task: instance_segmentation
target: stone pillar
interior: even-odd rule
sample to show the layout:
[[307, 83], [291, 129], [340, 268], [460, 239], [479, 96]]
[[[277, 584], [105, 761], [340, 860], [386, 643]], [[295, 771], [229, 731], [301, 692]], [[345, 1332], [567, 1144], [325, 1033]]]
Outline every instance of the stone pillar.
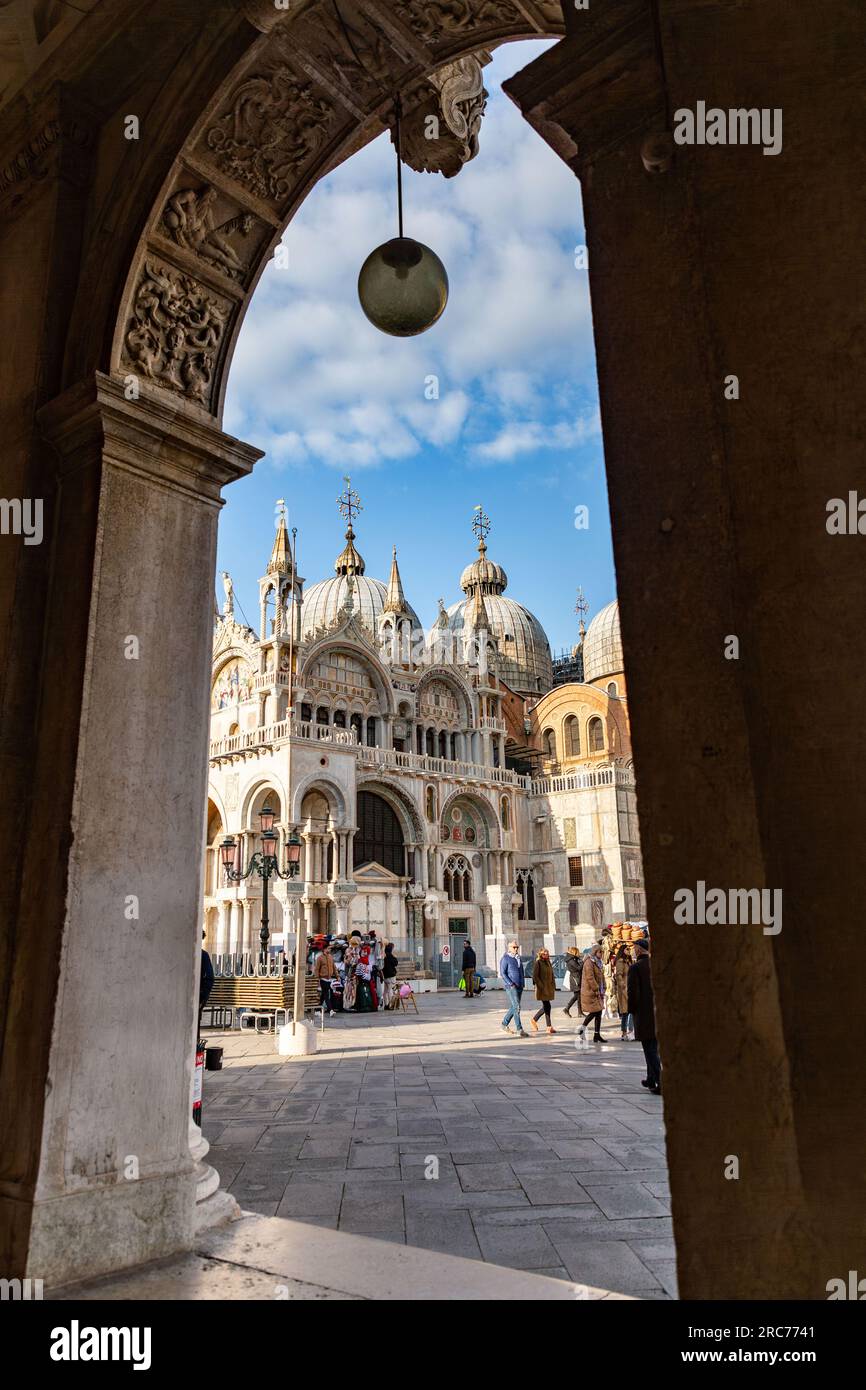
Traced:
[[[41, 919], [39, 971], [28, 971], [21, 955], [16, 966], [17, 1011], [27, 1022], [28, 1085], [13, 1084], [14, 1021], [9, 1025], [0, 1102], [4, 1117], [1, 1208], [4, 1273], [39, 1276], [52, 1285], [165, 1255], [190, 1243], [196, 1220], [197, 1173], [188, 1141], [201, 941], [202, 881], [201, 829], [205, 802], [216, 532], [221, 485], [248, 472], [259, 453], [221, 434], [206, 418], [188, 416], [174, 399], [125, 401], [122, 383], [98, 376], [43, 408], [40, 427], [56, 454], [60, 488], [51, 543], [57, 591], [45, 625], [43, 686], [80, 681], [77, 714], [53, 736], [41, 728], [32, 789], [39, 802], [46, 775], [58, 778], [58, 738], [78, 753], [68, 810], [70, 833], [52, 837], [53, 854], [63, 859], [67, 883], [65, 911]], [[133, 937], [123, 912], [131, 895], [139, 908]], [[172, 806], [172, 816], [141, 815], [141, 806]], [[39, 893], [28, 894], [23, 927], [39, 906]], [[128, 1156], [136, 1157], [138, 1179], [124, 1178]], [[22, 865], [24, 891], [29, 888], [31, 865]], [[160, 737], [154, 738], [154, 711], [160, 709]], [[116, 1050], [120, 1037], [136, 1044]]]
[[[862, 305], [850, 291], [850, 248], [865, 241], [866, 205], [849, 191], [857, 185], [858, 63], [866, 42], [866, 9], [843, 2], [801, 7], [794, 27], [786, 0], [721, 7], [664, 3], [564, 8], [569, 35], [505, 85], [515, 103], [582, 178], [604, 441], [653, 954], [680, 1296], [690, 1299], [825, 1299], [828, 1280], [862, 1266], [866, 1180], [862, 1063], [834, 969], [815, 969], [826, 931], [834, 931], [833, 955], [851, 948], [863, 884], [862, 826], [866, 820], [866, 679], [856, 634], [866, 627], [862, 537], [827, 532], [828, 504], [862, 485]], [[666, 172], [652, 172], [668, 112], [691, 111], [711, 94], [712, 107], [764, 109], [784, 116], [783, 149], [768, 156], [757, 146], [675, 145], [668, 134]], [[674, 895], [701, 882], [724, 891], [762, 889], [783, 894], [782, 931], [766, 935], [761, 922], [722, 926], [678, 925]], [[695, 1050], [708, 996], [726, 1002], [714, 1015], [712, 1047]], [[724, 1180], [725, 1155], [738, 1157], [740, 1181]], [[647, 592], [665, 620], [646, 624]], [[811, 674], [822, 685], [818, 705], [805, 691]]]

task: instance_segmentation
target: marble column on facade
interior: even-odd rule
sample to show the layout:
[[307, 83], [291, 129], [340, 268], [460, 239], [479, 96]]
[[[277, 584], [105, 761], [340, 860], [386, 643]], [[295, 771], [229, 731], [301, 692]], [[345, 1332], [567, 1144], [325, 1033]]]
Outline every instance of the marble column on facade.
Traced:
[[218, 955], [225, 954], [229, 951], [229, 917], [230, 903], [226, 900], [221, 900], [218, 905], [218, 921], [216, 943], [216, 951]]

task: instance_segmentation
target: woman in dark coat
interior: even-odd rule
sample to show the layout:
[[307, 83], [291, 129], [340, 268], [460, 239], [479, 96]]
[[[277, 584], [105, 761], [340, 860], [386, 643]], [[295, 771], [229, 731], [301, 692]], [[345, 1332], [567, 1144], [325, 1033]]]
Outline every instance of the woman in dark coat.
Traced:
[[547, 949], [542, 949], [538, 953], [533, 969], [532, 979], [536, 989], [536, 998], [541, 1002], [541, 1006], [531, 1020], [531, 1025], [534, 1032], [538, 1032], [538, 1021], [543, 1015], [546, 1019], [548, 1033], [553, 1034], [556, 1030], [552, 1027], [551, 1012], [551, 1002], [555, 996], [556, 988], [554, 972]]
[[582, 964], [581, 954], [575, 946], [568, 949], [565, 963], [568, 983], [568, 987], [572, 992], [571, 997], [562, 1011], [571, 1018], [571, 1008], [579, 1001]]

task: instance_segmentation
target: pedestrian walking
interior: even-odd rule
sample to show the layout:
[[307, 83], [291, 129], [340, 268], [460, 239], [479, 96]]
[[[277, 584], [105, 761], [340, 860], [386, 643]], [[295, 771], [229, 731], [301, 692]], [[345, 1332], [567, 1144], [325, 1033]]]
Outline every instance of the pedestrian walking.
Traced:
[[567, 986], [571, 991], [571, 997], [562, 1011], [571, 1018], [571, 1009], [580, 999], [580, 982], [582, 967], [582, 960], [579, 950], [575, 947], [570, 947], [567, 952], [565, 965], [566, 969]]
[[604, 984], [601, 941], [595, 943], [583, 962], [580, 986], [580, 1009], [584, 1016], [577, 1035], [583, 1037], [590, 1022], [594, 1023], [593, 1042], [605, 1042], [601, 1032], [601, 1021], [604, 1002]]
[[653, 1094], [661, 1095], [661, 1066], [658, 1049], [649, 945], [645, 939], [634, 943], [635, 959], [628, 972], [628, 1006], [633, 1018], [635, 1038], [641, 1042], [647, 1064], [647, 1078], [640, 1083]]
[[542, 1005], [530, 1021], [534, 1032], [538, 1032], [538, 1020], [544, 1015], [546, 1022], [548, 1035], [557, 1032], [552, 1025], [551, 1012], [551, 1002], [555, 997], [556, 987], [554, 971], [547, 948], [542, 948], [538, 953], [534, 964], [532, 977], [536, 992], [536, 997]]
[[506, 1033], [511, 1031], [510, 1025], [513, 1019], [516, 1026], [516, 1034], [520, 1037], [528, 1036], [522, 1026], [520, 1011], [521, 1000], [525, 982], [525, 972], [519, 953], [519, 944], [515, 939], [508, 943], [507, 950], [499, 962], [499, 975], [502, 980], [509, 1007], [500, 1025]]
[[399, 996], [396, 983], [398, 964], [398, 959], [394, 954], [394, 946], [393, 942], [386, 942], [385, 947], [382, 968], [384, 991], [383, 1007], [387, 1010], [396, 1008], [399, 1002]]
[[474, 994], [474, 981], [476, 966], [476, 954], [472, 948], [470, 940], [466, 938], [464, 946], [462, 961], [462, 971], [465, 988], [465, 996], [467, 1000], [472, 998]]
[[331, 984], [337, 977], [337, 971], [333, 956], [330, 949], [330, 945], [326, 943], [314, 960], [313, 975], [318, 979], [320, 996], [320, 1000], [323, 1010], [327, 1010], [331, 1017], [334, 1013], [331, 991]]
[[622, 1040], [627, 1040], [629, 1035], [630, 1013], [628, 1005], [628, 993], [627, 980], [630, 963], [628, 955], [628, 947], [624, 945], [620, 950], [615, 960], [613, 974], [616, 1003], [620, 1018]]

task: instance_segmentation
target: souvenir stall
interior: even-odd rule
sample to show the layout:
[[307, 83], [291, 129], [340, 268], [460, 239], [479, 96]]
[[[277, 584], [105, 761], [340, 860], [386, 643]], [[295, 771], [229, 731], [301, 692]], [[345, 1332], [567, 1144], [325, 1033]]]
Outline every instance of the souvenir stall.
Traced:
[[[330, 940], [329, 948], [333, 957], [337, 976], [332, 983], [332, 999], [335, 1012], [372, 1012], [379, 1008], [383, 988], [380, 945], [374, 931], [364, 936], [355, 930], [349, 938], [335, 937]], [[323, 937], [320, 942], [313, 942], [313, 953], [324, 948], [325, 942]]]
[[629, 966], [635, 959], [630, 943], [647, 937], [647, 923], [618, 922], [605, 927], [602, 934], [602, 959], [605, 987], [605, 1001], [604, 1016], [609, 1020], [618, 1019], [620, 1011], [618, 1006], [616, 969], [618, 960], [625, 960]]

